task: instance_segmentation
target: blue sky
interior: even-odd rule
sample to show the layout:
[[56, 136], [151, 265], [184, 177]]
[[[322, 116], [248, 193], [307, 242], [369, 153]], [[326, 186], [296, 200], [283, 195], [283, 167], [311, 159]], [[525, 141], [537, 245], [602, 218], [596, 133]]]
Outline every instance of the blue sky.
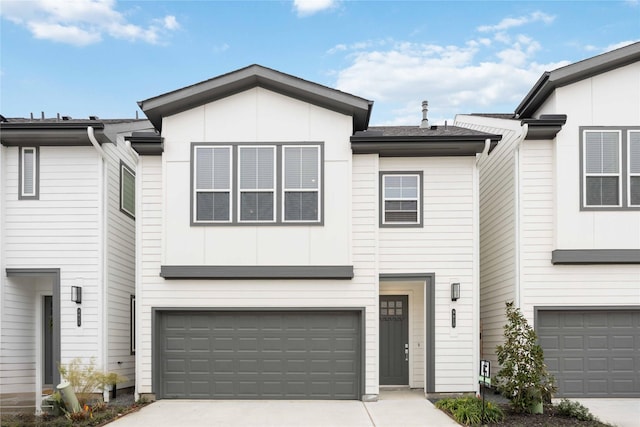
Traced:
[[138, 108], [136, 102], [256, 63], [375, 101], [371, 125], [418, 125], [421, 117], [421, 100], [428, 99], [431, 124], [453, 119], [456, 113], [487, 112], [511, 112], [543, 72], [640, 40], [640, 1], [364, 1], [320, 0], [224, 1], [0, 0], [0, 113], [6, 117], [28, 117], [30, 113], [54, 117], [58, 113], [80, 119], [94, 114], [102, 118], [134, 117]]

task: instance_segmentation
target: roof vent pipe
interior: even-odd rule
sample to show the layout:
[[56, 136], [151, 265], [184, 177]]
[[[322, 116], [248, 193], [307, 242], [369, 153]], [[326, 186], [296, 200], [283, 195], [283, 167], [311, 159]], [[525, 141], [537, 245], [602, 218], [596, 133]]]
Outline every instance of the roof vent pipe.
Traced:
[[34, 118], [33, 113], [32, 111], [30, 114], [30, 118], [32, 122]]
[[428, 111], [428, 101], [424, 100], [422, 103], [422, 120], [420, 126], [422, 128], [428, 128], [429, 126], [427, 115]]
[[41, 119], [44, 120], [45, 118], [45, 114], [43, 110], [41, 113]]
[[57, 121], [60, 121], [60, 113], [57, 113]]

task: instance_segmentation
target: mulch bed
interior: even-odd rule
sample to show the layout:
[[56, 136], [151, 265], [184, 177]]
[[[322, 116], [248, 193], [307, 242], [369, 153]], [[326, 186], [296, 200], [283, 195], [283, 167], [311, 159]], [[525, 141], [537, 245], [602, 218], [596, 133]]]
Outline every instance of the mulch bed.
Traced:
[[569, 418], [558, 414], [557, 408], [551, 405], [545, 405], [543, 414], [524, 414], [514, 413], [507, 404], [499, 404], [505, 414], [505, 420], [499, 423], [485, 424], [488, 426], [513, 427], [587, 427], [609, 427], [611, 425], [597, 421], [583, 421], [573, 418]]

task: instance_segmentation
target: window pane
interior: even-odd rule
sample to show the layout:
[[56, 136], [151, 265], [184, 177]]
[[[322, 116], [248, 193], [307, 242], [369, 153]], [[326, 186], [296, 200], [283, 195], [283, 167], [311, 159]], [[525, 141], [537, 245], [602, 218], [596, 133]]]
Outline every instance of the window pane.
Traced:
[[246, 221], [269, 221], [273, 220], [273, 192], [242, 192], [240, 198], [241, 207], [240, 210], [240, 219]]
[[230, 221], [230, 193], [226, 192], [218, 192], [213, 194], [213, 199], [214, 203], [213, 208], [213, 219], [217, 221]]
[[287, 221], [318, 221], [318, 192], [285, 192], [284, 209], [284, 219]]
[[410, 211], [417, 212], [417, 201], [385, 201], [385, 211]]
[[213, 189], [213, 149], [209, 149], [197, 148], [196, 151], [197, 158], [196, 189]]
[[385, 212], [385, 222], [388, 223], [400, 222], [413, 223], [417, 223], [418, 219], [417, 212], [410, 212], [394, 211], [389, 212]]
[[240, 147], [240, 189], [274, 189], [274, 151], [272, 147]]
[[640, 176], [634, 176], [630, 178], [630, 204], [633, 205], [640, 205]]
[[319, 174], [318, 163], [319, 149], [315, 146], [310, 147], [284, 147], [285, 177], [284, 187], [288, 189], [319, 189]]
[[406, 198], [417, 198], [418, 194], [417, 193], [417, 176], [403, 176], [402, 179], [402, 193], [401, 197]]
[[213, 148], [214, 159], [213, 164], [214, 189], [226, 190], [230, 190], [231, 186], [230, 179], [230, 174], [231, 166], [230, 164], [231, 152], [229, 147]]
[[132, 174], [126, 167], [122, 166], [122, 179], [121, 198], [122, 208], [131, 214], [135, 216], [135, 178]]
[[629, 157], [630, 173], [640, 173], [640, 132], [629, 132]]
[[619, 187], [618, 181], [618, 177], [587, 177], [586, 182], [586, 193], [587, 205], [592, 206], [605, 206], [618, 205], [619, 203], [618, 191]]
[[230, 149], [227, 147], [217, 147], [215, 148], [203, 147], [196, 148], [197, 163], [196, 180], [196, 189], [219, 189], [226, 190], [230, 189]]
[[227, 221], [230, 219], [229, 200], [229, 192], [224, 192], [214, 193], [209, 192], [205, 193], [196, 193], [196, 220], [201, 221]]
[[602, 171], [605, 173], [619, 173], [619, 149], [618, 134], [616, 133], [607, 132], [603, 134], [602, 153], [603, 162]]
[[619, 149], [619, 134], [616, 132], [586, 132], [585, 141], [585, 169], [587, 173], [619, 173], [619, 158], [620, 154]]
[[23, 195], [30, 195], [34, 194], [34, 178], [35, 156], [35, 151], [32, 149], [23, 149], [23, 166], [22, 170], [23, 176], [22, 175], [23, 185]]

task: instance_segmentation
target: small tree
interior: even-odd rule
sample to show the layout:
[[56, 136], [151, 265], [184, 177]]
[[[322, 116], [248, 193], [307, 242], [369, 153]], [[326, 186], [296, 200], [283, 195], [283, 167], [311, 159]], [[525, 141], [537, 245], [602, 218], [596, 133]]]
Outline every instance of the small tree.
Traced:
[[543, 401], [550, 401], [551, 397], [556, 390], [555, 379], [547, 370], [544, 360], [543, 350], [537, 342], [537, 336], [519, 309], [514, 306], [513, 302], [506, 302], [506, 309], [507, 323], [504, 327], [505, 344], [497, 346], [498, 363], [502, 366], [496, 376], [498, 390], [510, 400], [512, 408], [518, 412], [530, 411], [532, 406]]

